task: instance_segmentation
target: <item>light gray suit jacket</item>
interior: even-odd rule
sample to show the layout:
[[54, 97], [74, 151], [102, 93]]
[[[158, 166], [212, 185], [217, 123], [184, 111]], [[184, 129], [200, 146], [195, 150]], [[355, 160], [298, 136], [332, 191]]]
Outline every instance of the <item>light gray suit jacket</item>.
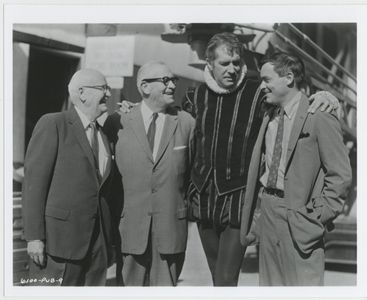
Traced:
[[[323, 237], [325, 229], [342, 210], [345, 193], [351, 182], [351, 168], [346, 148], [343, 141], [339, 120], [335, 115], [319, 111], [314, 114], [308, 114], [309, 100], [303, 95], [296, 115], [288, 145], [284, 183], [285, 202], [288, 209], [287, 214], [289, 226], [293, 240], [301, 252], [309, 254], [313, 251], [314, 247]], [[266, 129], [270, 119], [270, 111], [265, 114], [258, 138], [253, 151], [247, 183], [244, 206], [241, 223], [241, 240], [242, 244], [248, 244], [251, 239], [250, 226], [254, 229], [256, 236], [256, 225], [252, 216], [256, 203], [259, 187], [259, 179], [261, 175], [261, 160], [263, 153], [262, 149], [264, 144]]]
[[157, 157], [154, 162], [143, 122], [140, 105], [138, 105], [128, 114], [123, 114], [121, 118], [122, 129], [118, 132], [118, 141], [116, 147], [116, 163], [121, 174], [124, 191], [124, 206], [119, 227], [121, 236], [122, 252], [132, 254], [142, 254], [146, 250], [151, 225], [158, 240], [158, 251], [162, 254], [171, 254], [184, 252], [186, 248], [187, 236], [187, 206], [185, 197], [189, 176], [190, 145], [195, 127], [195, 121], [188, 113], [174, 109], [169, 109], [167, 113]]

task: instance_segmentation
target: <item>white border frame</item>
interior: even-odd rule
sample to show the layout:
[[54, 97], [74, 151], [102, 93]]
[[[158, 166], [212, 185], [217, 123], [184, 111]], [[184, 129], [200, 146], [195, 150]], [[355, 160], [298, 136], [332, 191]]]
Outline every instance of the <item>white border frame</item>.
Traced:
[[357, 287], [331, 287], [309, 288], [271, 287], [273, 288], [257, 287], [216, 288], [208, 287], [142, 288], [121, 287], [87, 288], [65, 287], [61, 288], [43, 287], [13, 287], [12, 282], [12, 276], [6, 276], [12, 273], [12, 175], [12, 123], [13, 112], [12, 107], [12, 24], [17, 23], [175, 23], [179, 22], [188, 23], [224, 22], [255, 23], [296, 22], [300, 23], [315, 22], [325, 23], [330, 22], [357, 22], [357, 44], [358, 54], [357, 58], [358, 98], [358, 133], [362, 132], [367, 118], [361, 114], [367, 110], [367, 94], [364, 87], [367, 83], [367, 78], [366, 74], [367, 64], [366, 56], [367, 52], [366, 42], [367, 32], [367, 6], [349, 6], [325, 5], [307, 6], [303, 5], [219, 6], [205, 6], [201, 5], [193, 6], [162, 6], [80, 5], [4, 5], [4, 147], [4, 181], [4, 258], [4, 290], [6, 296], [92, 296], [104, 297], [108, 296], [133, 297], [198, 297], [209, 298], [232, 297], [280, 297], [284, 298], [301, 296], [314, 297], [366, 297], [367, 269], [367, 252], [366, 245], [367, 229], [366, 218], [364, 214], [367, 210], [367, 194], [363, 186], [363, 174], [367, 170], [366, 157], [366, 138], [358, 134], [359, 139], [358, 150], [358, 181], [359, 185], [358, 196], [358, 250]]

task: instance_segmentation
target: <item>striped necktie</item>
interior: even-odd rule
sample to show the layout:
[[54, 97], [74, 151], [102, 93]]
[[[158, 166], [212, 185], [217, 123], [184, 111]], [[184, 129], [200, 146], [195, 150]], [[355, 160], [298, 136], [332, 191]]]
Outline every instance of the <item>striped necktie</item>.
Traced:
[[270, 188], [276, 188], [276, 186], [278, 175], [278, 171], [280, 163], [282, 152], [282, 146], [284, 127], [284, 108], [280, 108], [279, 113], [279, 119], [277, 132], [273, 153], [272, 158], [272, 162], [269, 170], [269, 174], [267, 183], [267, 187]]

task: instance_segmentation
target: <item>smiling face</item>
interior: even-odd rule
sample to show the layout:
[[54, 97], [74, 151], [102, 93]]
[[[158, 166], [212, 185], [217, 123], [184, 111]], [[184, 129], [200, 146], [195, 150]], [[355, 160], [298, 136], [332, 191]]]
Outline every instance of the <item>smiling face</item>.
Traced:
[[106, 86], [106, 82], [100, 82], [99, 84], [95, 84], [93, 88], [87, 87], [83, 87], [83, 91], [82, 96], [85, 100], [83, 104], [85, 111], [87, 111], [89, 115], [96, 118], [100, 116], [102, 114], [107, 111], [107, 107], [106, 102], [107, 100], [111, 95], [109, 90], [106, 90], [102, 87]]
[[290, 89], [289, 85], [293, 82], [293, 74], [289, 73], [284, 76], [280, 76], [274, 69], [274, 65], [268, 61], [262, 66], [260, 74], [262, 81], [261, 86], [266, 95], [266, 99], [267, 103], [280, 104], [287, 99], [286, 95], [288, 94]]
[[162, 110], [166, 108], [170, 105], [174, 103], [174, 94], [176, 89], [176, 85], [173, 81], [168, 81], [167, 84], [159, 80], [150, 82], [144, 81], [144, 79], [162, 78], [166, 77], [173, 78], [174, 76], [168, 67], [163, 64], [153, 64], [148, 67], [142, 71], [141, 78], [142, 80], [140, 89], [141, 89], [144, 98], [150, 103], [155, 106], [158, 110]]
[[111, 95], [109, 88], [107, 88], [107, 84], [104, 76], [99, 72], [95, 70], [88, 69], [84, 69], [75, 73], [70, 82], [69, 86], [69, 90], [72, 101], [92, 122], [102, 114], [107, 111], [107, 107], [106, 102]]
[[243, 61], [241, 59], [240, 55], [236, 52], [232, 52], [227, 49], [226, 45], [221, 45], [215, 49], [215, 56], [214, 60], [208, 62], [208, 66], [211, 71], [214, 78], [218, 85], [223, 88], [228, 89], [232, 88], [236, 84], [240, 74], [241, 69], [243, 65]]

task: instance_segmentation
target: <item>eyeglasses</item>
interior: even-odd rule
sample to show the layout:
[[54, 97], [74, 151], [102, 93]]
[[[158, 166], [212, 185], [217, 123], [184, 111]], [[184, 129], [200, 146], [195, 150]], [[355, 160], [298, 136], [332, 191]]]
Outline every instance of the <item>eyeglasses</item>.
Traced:
[[83, 86], [81, 87], [90, 88], [97, 89], [103, 91], [103, 93], [111, 92], [111, 87], [107, 85], [98, 85], [94, 86]]
[[157, 78], [153, 78], [143, 79], [142, 82], [161, 82], [165, 85], [168, 86], [169, 82], [172, 82], [175, 86], [180, 78], [174, 77], [170, 77], [164, 76], [166, 77]]

